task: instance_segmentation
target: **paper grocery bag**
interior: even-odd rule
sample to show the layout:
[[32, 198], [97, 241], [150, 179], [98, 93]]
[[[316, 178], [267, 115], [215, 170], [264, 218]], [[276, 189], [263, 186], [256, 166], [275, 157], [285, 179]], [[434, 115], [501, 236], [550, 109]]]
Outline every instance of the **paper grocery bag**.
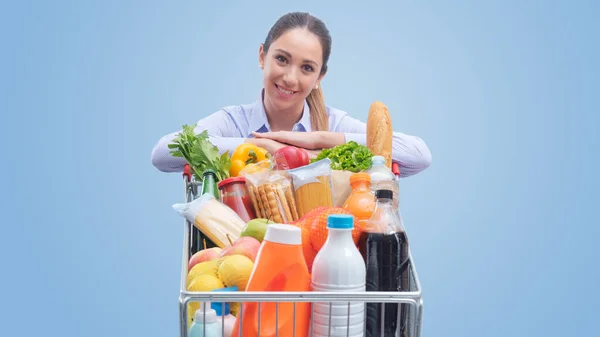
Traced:
[[335, 207], [341, 207], [350, 195], [352, 191], [350, 184], [350, 176], [354, 173], [349, 171], [336, 170], [332, 170], [331, 176], [332, 180], [332, 184], [334, 204]]

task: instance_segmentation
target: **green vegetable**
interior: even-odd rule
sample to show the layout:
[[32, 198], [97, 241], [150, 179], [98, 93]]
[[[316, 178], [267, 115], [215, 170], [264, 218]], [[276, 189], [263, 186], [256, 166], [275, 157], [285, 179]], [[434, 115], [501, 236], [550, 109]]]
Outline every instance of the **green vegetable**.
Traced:
[[195, 178], [200, 181], [202, 174], [205, 170], [210, 169], [215, 170], [218, 181], [228, 178], [231, 161], [228, 151], [219, 156], [219, 149], [210, 142], [208, 138], [208, 132], [205, 130], [199, 134], [194, 134], [194, 126], [183, 125], [182, 130], [173, 141], [173, 143], [168, 145], [171, 154], [176, 157], [180, 157], [184, 158], [193, 170]]
[[332, 162], [330, 167], [334, 170], [344, 170], [354, 172], [358, 172], [367, 170], [371, 167], [373, 154], [368, 148], [353, 141], [351, 141], [345, 144], [329, 149], [325, 149], [320, 152], [317, 157], [311, 160], [311, 163], [322, 159], [329, 158]]

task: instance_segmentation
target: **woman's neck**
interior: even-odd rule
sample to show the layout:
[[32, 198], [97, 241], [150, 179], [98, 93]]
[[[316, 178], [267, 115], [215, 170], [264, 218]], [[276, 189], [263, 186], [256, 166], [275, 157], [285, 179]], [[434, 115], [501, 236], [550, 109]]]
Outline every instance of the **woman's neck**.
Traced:
[[302, 117], [303, 112], [304, 104], [298, 106], [294, 106], [288, 109], [284, 110], [277, 110], [273, 108], [268, 99], [263, 99], [263, 104], [271, 130], [272, 131], [291, 131], [296, 123], [298, 123]]

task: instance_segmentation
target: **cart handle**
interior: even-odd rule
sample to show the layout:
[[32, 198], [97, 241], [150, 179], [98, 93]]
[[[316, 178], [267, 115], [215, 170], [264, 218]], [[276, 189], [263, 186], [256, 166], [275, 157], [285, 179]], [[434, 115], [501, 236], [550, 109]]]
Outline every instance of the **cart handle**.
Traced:
[[399, 164], [397, 162], [393, 162], [392, 165], [392, 171], [394, 175], [396, 175], [399, 179], [400, 175], [400, 171]]
[[191, 182], [192, 178], [192, 171], [193, 171], [189, 164], [185, 164], [183, 173], [182, 175], [184, 178], [184, 180], [186, 176], [187, 178], [187, 182]]

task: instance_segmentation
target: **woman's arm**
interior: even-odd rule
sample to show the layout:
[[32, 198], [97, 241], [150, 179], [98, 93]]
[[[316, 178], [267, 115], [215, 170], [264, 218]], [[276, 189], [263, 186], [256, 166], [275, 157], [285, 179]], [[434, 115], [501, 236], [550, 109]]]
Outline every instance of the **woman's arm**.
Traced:
[[[397, 132], [393, 132], [392, 145], [392, 161], [398, 163], [400, 167], [400, 177], [407, 177], [418, 173], [424, 170], [430, 166], [432, 158], [430, 150], [424, 141], [419, 137]], [[335, 131], [345, 134], [345, 141], [354, 141], [362, 145], [366, 145], [366, 123], [346, 115], [341, 119], [339, 124], [335, 127]]]
[[[208, 129], [209, 141], [218, 148], [221, 154], [228, 150], [231, 155], [235, 148], [244, 142], [246, 138], [242, 136], [235, 124], [223, 109], [201, 120], [196, 125], [194, 131], [197, 134]], [[182, 172], [186, 162], [184, 158], [174, 157], [170, 154], [171, 149], [168, 148], [180, 131], [177, 131], [164, 136], [157, 142], [152, 151], [151, 157], [152, 163], [157, 169], [163, 172]]]
[[[347, 115], [341, 119], [340, 123], [334, 127], [334, 131], [299, 132], [284, 131], [278, 132], [256, 133], [254, 137], [275, 140], [279, 142], [307, 149], [314, 150], [333, 147], [350, 141], [354, 141], [362, 145], [366, 145], [366, 124]], [[392, 160], [400, 165], [400, 177], [407, 177], [420, 172], [430, 166], [431, 162], [431, 154], [428, 147], [422, 139], [418, 137], [405, 134], [398, 132], [394, 132], [392, 143]]]

